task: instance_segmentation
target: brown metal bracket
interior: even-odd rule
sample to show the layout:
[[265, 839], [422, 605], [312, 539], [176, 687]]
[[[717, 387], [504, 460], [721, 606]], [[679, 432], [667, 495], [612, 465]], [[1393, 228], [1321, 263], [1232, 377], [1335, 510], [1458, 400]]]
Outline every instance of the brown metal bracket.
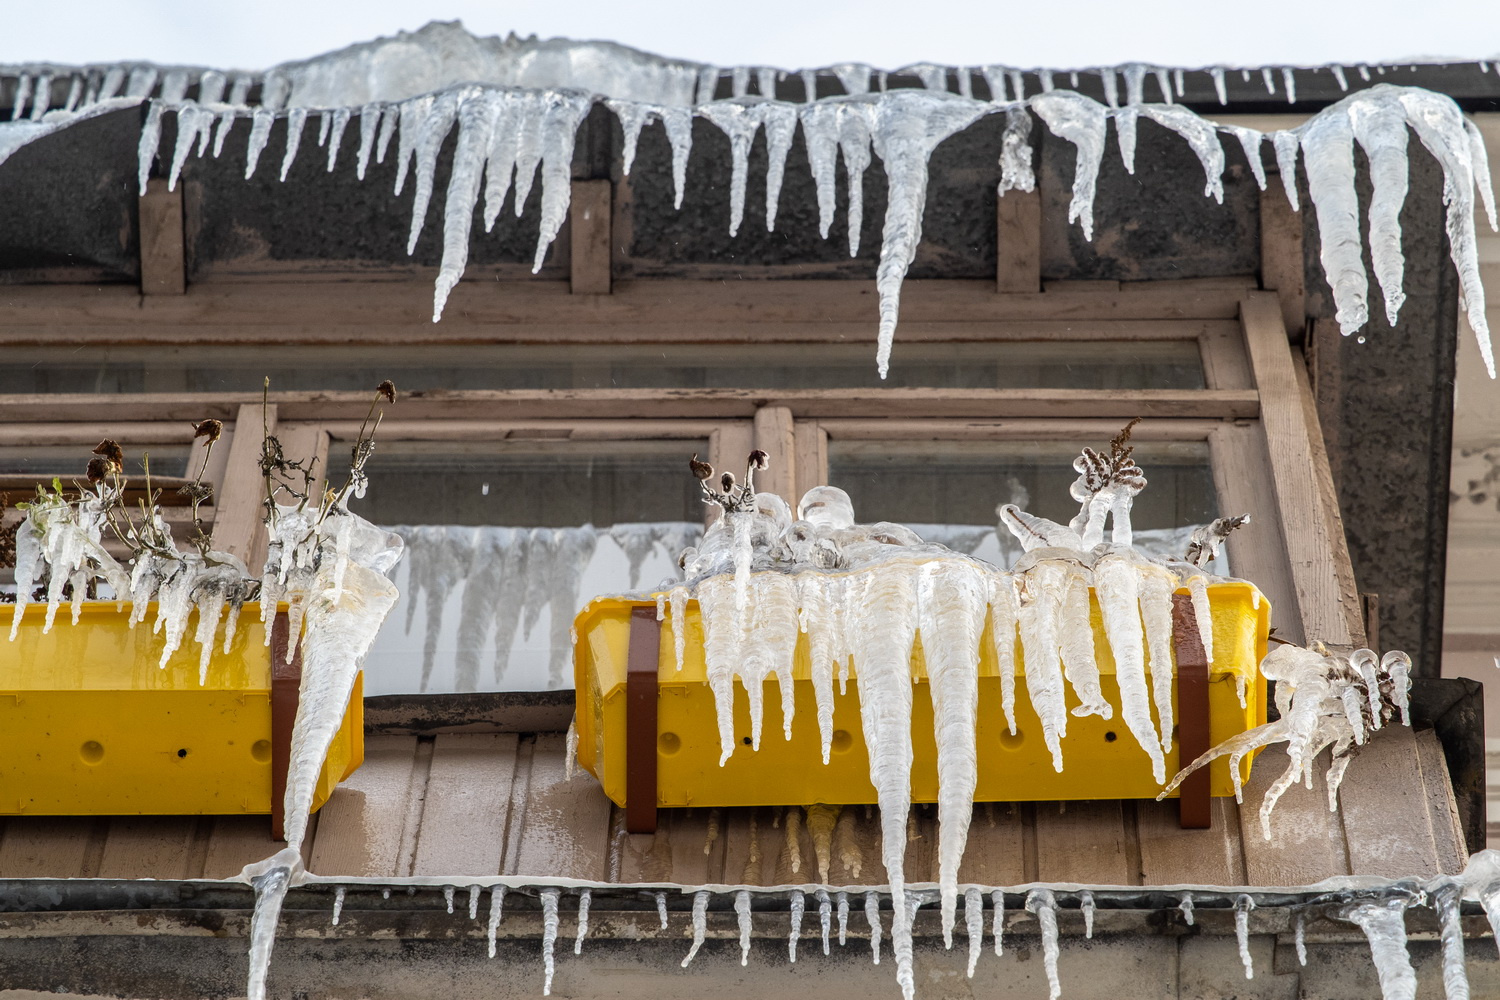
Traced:
[[626, 687], [626, 830], [631, 833], [655, 833], [657, 829], [658, 777], [658, 664], [660, 652], [660, 627], [654, 606], [642, 605], [632, 610], [629, 638]]
[[[1207, 656], [1199, 634], [1195, 612], [1189, 595], [1173, 594], [1173, 640], [1176, 663], [1177, 715], [1177, 743], [1179, 766], [1183, 768], [1210, 748], [1209, 720], [1210, 716], [1208, 685], [1209, 677]], [[1207, 829], [1211, 827], [1211, 805], [1209, 771], [1205, 767], [1186, 778], [1179, 787], [1179, 822], [1182, 829]]]
[[276, 839], [284, 839], [284, 808], [287, 776], [290, 764], [292, 735], [299, 703], [302, 662], [300, 643], [289, 663], [286, 655], [289, 642], [289, 619], [286, 611], [278, 611], [273, 621], [271, 640], [271, 780], [271, 834]]

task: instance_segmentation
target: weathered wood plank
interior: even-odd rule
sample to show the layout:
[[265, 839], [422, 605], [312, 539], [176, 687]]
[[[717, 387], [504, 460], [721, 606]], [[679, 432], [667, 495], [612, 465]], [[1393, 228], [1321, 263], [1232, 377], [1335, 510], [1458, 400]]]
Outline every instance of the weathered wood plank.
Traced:
[[[1119, 423], [1112, 418], [1095, 419], [1084, 417], [1073, 419], [1013, 419], [1009, 420], [893, 418], [876, 420], [836, 417], [820, 419], [818, 424], [835, 440], [971, 440], [975, 439], [1049, 441], [1098, 438], [1101, 433], [1106, 439], [1119, 432]], [[1131, 433], [1134, 441], [1207, 441], [1224, 423], [1219, 421], [1192, 419], [1163, 419], [1141, 424]]]
[[958, 882], [997, 886], [1015, 885], [1026, 881], [1024, 862], [1024, 833], [1021, 812], [1015, 803], [982, 803], [975, 806], [966, 849], [959, 873]]
[[516, 765], [518, 737], [514, 734], [443, 734], [436, 737], [412, 875], [494, 876], [501, 871], [505, 833], [511, 810], [511, 794]]
[[815, 486], [826, 485], [828, 472], [827, 442], [828, 438], [827, 432], [819, 424], [817, 420], [797, 420], [795, 427], [795, 445], [796, 479], [799, 496]]
[[262, 406], [248, 403], [237, 406], [233, 437], [230, 443], [223, 487], [218, 491], [213, 539], [215, 548], [239, 556], [248, 566], [257, 567], [264, 563], [267, 541], [262, 526], [264, 490], [259, 461], [265, 435], [277, 433], [277, 409], [275, 405]]
[[1036, 804], [1036, 834], [1039, 880], [1046, 882], [1072, 882], [1096, 885], [1139, 885], [1139, 875], [1129, 869], [1122, 803], [1111, 801], [1040, 802]]
[[1246, 885], [1238, 810], [1233, 798], [1213, 798], [1211, 804], [1212, 826], [1208, 829], [1183, 829], [1179, 822], [1177, 803], [1171, 800], [1158, 802], [1148, 800], [1136, 802], [1137, 824], [1144, 884], [1155, 885], [1179, 883], [1213, 885]]
[[506, 874], [557, 876], [591, 880], [607, 878], [610, 803], [596, 782], [585, 774], [575, 773], [571, 781], [564, 777], [564, 737], [557, 734], [536, 735], [523, 811], [511, 824], [520, 824], [521, 833], [515, 854], [508, 853], [503, 862]]
[[213, 818], [202, 875], [206, 878], [230, 878], [239, 874], [245, 866], [270, 857], [287, 846], [285, 842], [271, 836], [269, 817], [262, 815], [247, 816], [219, 816]]
[[1330, 519], [1329, 505], [1322, 492], [1327, 479], [1326, 462], [1313, 447], [1312, 434], [1319, 433], [1315, 424], [1310, 425], [1306, 399], [1286, 337], [1277, 297], [1269, 293], [1250, 293], [1244, 301], [1242, 318], [1251, 362], [1263, 404], [1261, 417], [1276, 496], [1276, 509], [1281, 520], [1306, 638], [1344, 646], [1360, 639], [1359, 598], [1353, 587], [1347, 548], [1340, 526]]
[[1306, 322], [1305, 307], [1305, 275], [1302, 214], [1293, 211], [1280, 185], [1273, 183], [1260, 193], [1261, 263], [1261, 288], [1277, 293], [1286, 330], [1293, 336], [1301, 335]]
[[1289, 766], [1285, 750], [1278, 745], [1261, 751], [1244, 786], [1244, 805], [1240, 811], [1240, 832], [1247, 884], [1257, 886], [1304, 886], [1329, 877], [1350, 873], [1343, 826], [1338, 814], [1328, 811], [1325, 788], [1319, 783], [1312, 791], [1297, 782], [1280, 799], [1271, 818], [1272, 841], [1263, 838], [1258, 811], [1267, 789]]
[[1468, 852], [1451, 780], [1442, 746], [1434, 730], [1426, 730], [1415, 733], [1418, 754], [1435, 842], [1439, 871], [1449, 874], [1456, 874], [1462, 871], [1468, 861]]
[[108, 820], [91, 817], [8, 817], [5, 822], [3, 836], [0, 840], [0, 878], [69, 878], [97, 876], [97, 856], [91, 858], [91, 844], [98, 850], [102, 850]]
[[610, 180], [573, 180], [570, 211], [571, 259], [570, 286], [574, 295], [609, 295], [611, 290], [611, 252], [612, 188]]
[[364, 764], [334, 792], [321, 811], [308, 867], [317, 874], [378, 877], [408, 874], [398, 870], [409, 799], [412, 795], [417, 738], [406, 736], [367, 737]]
[[1354, 755], [1339, 793], [1351, 874], [1398, 878], [1411, 876], [1426, 877], [1439, 874], [1440, 865], [1415, 734], [1407, 727], [1394, 723], [1375, 733]]
[[778, 494], [794, 508], [800, 496], [797, 475], [797, 456], [794, 418], [789, 406], [761, 406], [754, 413], [754, 447], [767, 453], [770, 461], [770, 468], [756, 476], [757, 490]]
[[1003, 293], [1036, 293], [1041, 287], [1041, 202], [1039, 189], [1028, 192], [1010, 189], [997, 199], [997, 291]]
[[140, 259], [141, 293], [145, 295], [182, 295], [186, 290], [183, 215], [183, 193], [181, 187], [169, 192], [166, 179], [154, 178], [148, 181], [147, 190], [139, 199]]
[[167, 816], [118, 816], [110, 818], [107, 836], [97, 875], [101, 878], [126, 879], [148, 878], [177, 879], [200, 877], [201, 872], [193, 870], [196, 853], [193, 848], [199, 825], [199, 817]]
[[1229, 536], [1226, 547], [1231, 574], [1254, 581], [1271, 603], [1273, 623], [1281, 637], [1293, 642], [1304, 642], [1303, 630], [1282, 521], [1276, 514], [1276, 498], [1272, 482], [1264, 436], [1256, 426], [1223, 424], [1208, 435], [1216, 490], [1221, 502], [1221, 516], [1251, 513], [1252, 521]]

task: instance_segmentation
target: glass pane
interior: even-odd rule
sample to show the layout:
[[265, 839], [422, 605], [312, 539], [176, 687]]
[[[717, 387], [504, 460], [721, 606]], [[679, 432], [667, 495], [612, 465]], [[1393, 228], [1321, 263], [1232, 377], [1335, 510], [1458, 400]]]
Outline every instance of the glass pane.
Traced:
[[1199, 389], [1205, 385], [1196, 341], [918, 343], [897, 341], [889, 379], [881, 381], [875, 371], [873, 334], [870, 340], [835, 344], [723, 345], [436, 345], [410, 349], [369, 347], [352, 367], [346, 351], [315, 346], [257, 347], [99, 348], [88, 353], [46, 348], [11, 348], [0, 366], [0, 393], [259, 392], [267, 375], [276, 390], [367, 390], [396, 372], [402, 390], [606, 388], [772, 388], [787, 389], [916, 387], [973, 388], [1126, 388]]
[[[92, 445], [33, 447], [0, 447], [0, 476], [7, 480], [35, 478], [38, 483], [57, 476], [68, 486], [74, 479], [83, 480], [92, 452]], [[151, 473], [155, 476], [178, 478], [185, 477], [192, 447], [185, 444], [172, 445], [124, 445], [126, 475], [133, 485], [144, 485], [142, 466], [143, 456], [149, 455]], [[185, 431], [191, 428], [184, 422]]]
[[[1022, 551], [1007, 529], [998, 532], [997, 506], [1013, 503], [1036, 515], [1066, 524], [1079, 510], [1068, 489], [1077, 477], [1071, 463], [1085, 443], [1097, 448], [1102, 442], [923, 441], [919, 442], [829, 441], [829, 482], [849, 492], [859, 522], [892, 521], [909, 525], [925, 539], [938, 542], [1002, 566], [1012, 566]], [[1192, 528], [1220, 516], [1207, 445], [1201, 442], [1136, 443], [1135, 456], [1149, 483], [1135, 501], [1131, 517], [1137, 544], [1148, 551], [1182, 555]], [[1213, 571], [1228, 573], [1222, 554]]]
[[377, 639], [365, 667], [368, 694], [498, 690], [540, 690], [572, 687], [570, 626], [577, 611], [594, 596], [652, 587], [675, 574], [679, 552], [702, 537], [703, 505], [685, 462], [693, 452], [707, 453], [705, 440], [600, 442], [526, 441], [463, 445], [400, 442], [380, 444], [368, 467], [371, 481], [366, 500], [350, 504], [359, 513], [404, 535], [408, 550], [394, 577], [402, 596]]

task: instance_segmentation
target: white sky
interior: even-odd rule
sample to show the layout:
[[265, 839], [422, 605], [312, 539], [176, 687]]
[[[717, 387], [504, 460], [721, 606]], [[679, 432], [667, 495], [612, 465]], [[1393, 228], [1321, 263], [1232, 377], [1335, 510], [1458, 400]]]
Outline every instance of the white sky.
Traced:
[[93, 62], [136, 59], [255, 70], [441, 19], [459, 18], [475, 34], [517, 33], [615, 40], [657, 53], [725, 65], [760, 64], [792, 68], [858, 60], [889, 69], [919, 60], [955, 64], [1008, 63], [1025, 66], [1074, 67], [1138, 60], [1172, 65], [1370, 62], [1436, 54], [1482, 58], [1500, 51], [1500, 4], [1489, 0], [1269, 0], [1235, 3], [1128, 0], [1005, 0], [968, 4], [924, 0], [839, 2], [773, 0], [736, 4], [699, 0], [442, 0], [428, 3], [392, 0], [262, 0], [220, 3], [174, 0], [74, 0], [65, 4], [12, 2], [0, 31], [0, 61]]

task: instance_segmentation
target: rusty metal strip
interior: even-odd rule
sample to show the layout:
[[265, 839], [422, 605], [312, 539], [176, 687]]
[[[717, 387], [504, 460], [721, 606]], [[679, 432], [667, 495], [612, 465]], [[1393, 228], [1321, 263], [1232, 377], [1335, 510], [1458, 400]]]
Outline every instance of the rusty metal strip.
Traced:
[[273, 621], [271, 641], [271, 832], [275, 839], [284, 839], [284, 811], [287, 775], [290, 765], [292, 736], [299, 700], [302, 663], [300, 644], [289, 662], [286, 655], [289, 642], [289, 620], [287, 612], [279, 610]]
[[[1185, 767], [1210, 748], [1210, 712], [1208, 686], [1209, 677], [1207, 657], [1200, 637], [1190, 595], [1173, 594], [1173, 638], [1176, 667], [1177, 708], [1176, 713], [1178, 764]], [[1209, 770], [1205, 767], [1186, 778], [1179, 787], [1179, 822], [1182, 829], [1207, 829], [1211, 827], [1211, 806]]]
[[626, 826], [629, 833], [655, 833], [657, 826], [658, 779], [657, 764], [658, 717], [658, 662], [660, 650], [660, 624], [657, 620], [654, 606], [643, 605], [633, 608], [630, 628], [626, 691]]

